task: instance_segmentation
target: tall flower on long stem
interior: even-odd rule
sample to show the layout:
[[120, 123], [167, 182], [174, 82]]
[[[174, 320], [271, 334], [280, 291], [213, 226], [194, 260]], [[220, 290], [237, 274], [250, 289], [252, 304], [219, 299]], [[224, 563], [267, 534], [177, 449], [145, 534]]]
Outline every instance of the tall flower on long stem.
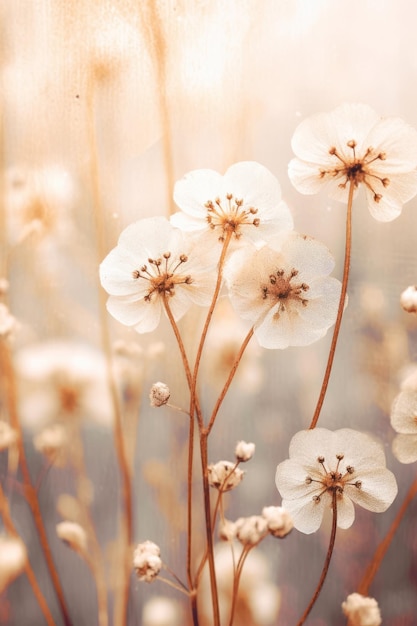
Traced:
[[380, 118], [369, 106], [361, 104], [344, 104], [329, 113], [321, 113], [304, 120], [296, 129], [291, 142], [296, 156], [289, 164], [289, 177], [298, 191], [305, 194], [313, 194], [325, 187], [331, 197], [347, 202], [345, 253], [342, 287], [337, 317], [321, 389], [310, 427], [314, 428], [318, 421], [328, 386], [342, 320], [349, 277], [352, 233], [352, 209], [353, 199], [359, 187], [364, 187], [370, 212], [378, 221], [391, 221], [401, 213], [402, 205], [417, 193], [417, 132], [399, 118]]

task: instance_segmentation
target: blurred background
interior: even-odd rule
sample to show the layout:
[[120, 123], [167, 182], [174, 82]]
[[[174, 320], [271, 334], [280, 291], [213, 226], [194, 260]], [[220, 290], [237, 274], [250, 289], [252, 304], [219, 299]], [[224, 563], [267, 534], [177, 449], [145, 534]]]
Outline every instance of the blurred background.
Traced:
[[[159, 379], [170, 385], [173, 404], [183, 407], [188, 401], [176, 345], [165, 322], [153, 334], [140, 336], [103, 314], [104, 295], [98, 282], [98, 266], [127, 224], [144, 217], [174, 212], [173, 183], [192, 169], [210, 168], [223, 172], [235, 161], [258, 160], [277, 176], [298, 230], [323, 240], [336, 257], [335, 276], [342, 278], [345, 207], [322, 196], [301, 196], [292, 188], [287, 175], [292, 133], [303, 118], [346, 102], [365, 102], [383, 116], [399, 116], [417, 129], [417, 50], [415, 41], [416, 5], [412, 0], [114, 0], [16, 0], [0, 2], [1, 166], [0, 276], [2, 297], [17, 323], [5, 339], [12, 350], [28, 459], [53, 551], [74, 624], [97, 624], [95, 589], [85, 562], [56, 538], [55, 524], [88, 509], [105, 561], [105, 577], [110, 590], [117, 586], [116, 540], [121, 491], [113, 441], [111, 401], [106, 383], [104, 345], [109, 337], [134, 482], [134, 540], [150, 539], [161, 546], [165, 562], [184, 578], [186, 418], [173, 410], [149, 408], [150, 385]], [[355, 590], [375, 549], [395, 515], [417, 471], [415, 465], [401, 465], [391, 454], [390, 406], [405, 373], [417, 358], [417, 318], [400, 309], [399, 294], [416, 280], [416, 198], [406, 205], [399, 219], [387, 224], [373, 220], [361, 195], [354, 204], [350, 298], [320, 425], [332, 429], [350, 427], [375, 434], [385, 445], [389, 467], [397, 477], [400, 492], [391, 508], [381, 516], [358, 510], [354, 527], [338, 534], [334, 558], [323, 592], [307, 623], [314, 626], [345, 624], [340, 605]], [[288, 444], [295, 431], [308, 427], [318, 395], [330, 341], [330, 335], [308, 348], [272, 352], [251, 344], [215, 426], [210, 443], [210, 460], [231, 459], [237, 440], [253, 441], [257, 447], [241, 487], [228, 497], [228, 518], [261, 513], [262, 506], [280, 504], [274, 481], [276, 465], [288, 456]], [[253, 609], [253, 625], [295, 624], [305, 608], [321, 572], [330, 529], [325, 527], [311, 537], [294, 531], [284, 542], [268, 538], [260, 548], [260, 577], [270, 581], [281, 591], [281, 614]], [[417, 503], [412, 503], [369, 593], [378, 599], [385, 626], [412, 626], [417, 616], [415, 519]], [[222, 302], [217, 313], [203, 365], [201, 383], [203, 408], [211, 408], [245, 332]], [[0, 451], [0, 476], [17, 530], [24, 540], [35, 572], [58, 625], [61, 618], [27, 506], [23, 498], [12, 452]], [[40, 626], [44, 621], [24, 574], [11, 583], [0, 596], [0, 624]], [[159, 581], [150, 586], [132, 580], [128, 625], [164, 626], [165, 622], [144, 620], [143, 607], [155, 594], [183, 600]], [[56, 421], [64, 425], [66, 458], [49, 466], [33, 439]], [[180, 324], [188, 350], [193, 351], [202, 319], [196, 310]], [[0, 418], [7, 421], [7, 403], [3, 398]]]

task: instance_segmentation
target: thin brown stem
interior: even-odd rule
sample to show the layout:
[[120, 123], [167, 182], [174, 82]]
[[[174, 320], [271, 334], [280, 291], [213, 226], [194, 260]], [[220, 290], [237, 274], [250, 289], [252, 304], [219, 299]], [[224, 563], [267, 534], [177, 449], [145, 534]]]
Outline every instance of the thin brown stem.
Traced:
[[233, 624], [235, 613], [238, 595], [239, 586], [244, 564], [247, 557], [250, 551], [254, 546], [247, 546], [244, 547], [240, 556], [234, 572], [234, 576], [232, 598], [231, 611], [229, 621], [229, 626], [233, 626]]
[[316, 602], [319, 596], [326, 578], [330, 564], [335, 543], [337, 524], [337, 492], [333, 490], [332, 501], [332, 526], [330, 539], [325, 561], [319, 581], [315, 591], [305, 611], [297, 625], [298, 626], [302, 626], [305, 622]]
[[[37, 579], [28, 559], [27, 558], [24, 569], [35, 596], [48, 626], [55, 626], [55, 622], [53, 618], [46, 600], [38, 584]], [[10, 536], [20, 540], [20, 538], [11, 517], [8, 502], [0, 482], [0, 509], [3, 520], [4, 526]]]
[[57, 596], [65, 626], [71, 626], [71, 621], [63, 590], [58, 573], [56, 569], [43, 521], [36, 490], [33, 486], [30, 473], [23, 441], [23, 433], [19, 418], [17, 411], [17, 400], [15, 376], [9, 349], [5, 342], [0, 342], [0, 361], [4, 377], [10, 421], [12, 428], [16, 430], [18, 434], [17, 444], [19, 453], [19, 461], [21, 469], [25, 496], [31, 511], [45, 560], [54, 589]]
[[350, 183], [347, 208], [346, 221], [345, 254], [343, 275], [341, 292], [336, 320], [335, 324], [326, 368], [318, 400], [316, 408], [309, 428], [312, 429], [316, 427], [326, 394], [331, 373], [344, 310], [348, 284], [350, 267], [351, 253], [352, 227], [352, 210], [353, 196], [355, 188], [353, 180]]
[[248, 344], [254, 333], [254, 328], [252, 327], [245, 338], [237, 355], [234, 363], [232, 367], [227, 380], [218, 398], [215, 406], [211, 415], [209, 423], [207, 427], [208, 432], [210, 432], [213, 426], [219, 410], [232, 382], [245, 350]]
[[417, 494], [417, 477], [410, 487], [403, 502], [394, 519], [386, 535], [379, 545], [375, 552], [373, 559], [367, 568], [358, 589], [358, 593], [362, 595], [367, 595], [371, 584], [379, 568], [396, 532], [406, 512], [409, 505]]

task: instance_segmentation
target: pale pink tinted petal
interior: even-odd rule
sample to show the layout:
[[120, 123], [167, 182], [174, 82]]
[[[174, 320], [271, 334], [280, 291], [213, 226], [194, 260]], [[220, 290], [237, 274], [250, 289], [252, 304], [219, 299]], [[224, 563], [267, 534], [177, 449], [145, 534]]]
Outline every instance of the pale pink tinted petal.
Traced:
[[318, 530], [322, 522], [324, 513], [329, 501], [326, 493], [324, 498], [323, 496], [318, 503], [310, 499], [308, 501], [292, 500], [283, 500], [282, 505], [289, 513], [294, 523], [294, 527], [301, 532], [306, 534], [310, 534]]
[[[224, 175], [224, 182], [226, 193], [232, 193], [235, 198], [244, 200], [244, 206], [249, 205], [261, 209], [263, 213], [272, 217], [280, 204], [281, 200], [281, 190], [280, 185], [276, 177], [264, 166], [256, 162], [247, 161], [237, 163], [231, 166]], [[287, 205], [281, 205], [281, 210], [288, 211]]]
[[194, 217], [205, 220], [207, 209], [204, 204], [209, 201], [213, 201], [218, 197], [223, 197], [226, 192], [223, 181], [223, 176], [214, 170], [207, 169], [193, 170], [187, 174], [180, 180], [176, 182], [174, 189], [174, 201], [184, 212]]
[[417, 391], [405, 390], [395, 398], [392, 406], [391, 417], [391, 424], [396, 432], [406, 434], [417, 434]]
[[284, 256], [288, 258], [288, 263], [299, 272], [297, 280], [308, 282], [313, 278], [320, 276], [327, 275], [334, 269], [334, 259], [328, 248], [324, 244], [309, 236], [291, 232], [282, 244], [282, 252]]
[[201, 216], [197, 218], [187, 214], [184, 212], [178, 211], [171, 216], [170, 221], [173, 226], [178, 228], [186, 232], [201, 230], [207, 228], [207, 223], [205, 219], [201, 219]]
[[412, 435], [404, 434], [399, 434], [394, 438], [392, 446], [393, 453], [398, 460], [402, 463], [408, 464], [417, 461], [417, 434]]
[[372, 129], [367, 137], [367, 141], [374, 149], [376, 153], [381, 152], [385, 153], [387, 159], [375, 161], [375, 164], [379, 170], [388, 174], [405, 173], [417, 167], [417, 131], [399, 118], [386, 118], [379, 121]]
[[[369, 210], [375, 219], [386, 222], [391, 221], [400, 215], [403, 204], [413, 197], [417, 192], [417, 171], [412, 171], [405, 174], [398, 174], [391, 176], [389, 185], [385, 188], [379, 181], [375, 182], [371, 179], [373, 187], [373, 191], [367, 188], [366, 189]], [[379, 194], [383, 197], [376, 202], [374, 192]]]
[[295, 158], [290, 161], [288, 168], [288, 175], [292, 184], [300, 193], [307, 194], [314, 194], [320, 191], [325, 186], [326, 182], [320, 175], [321, 167], [316, 164]]
[[170, 248], [174, 247], [177, 241], [181, 240], [182, 234], [174, 229], [168, 220], [162, 217], [155, 217], [140, 220], [128, 226], [121, 234], [118, 241], [118, 247], [124, 249], [129, 254], [145, 261], [149, 256], [156, 258], [164, 253]]
[[107, 302], [107, 309], [111, 315], [120, 322], [129, 326], [134, 326], [138, 332], [150, 332], [156, 328], [159, 322], [161, 313], [161, 303], [159, 299], [153, 299], [149, 302], [140, 301], [136, 298], [132, 300], [127, 297], [120, 297], [110, 296]]
[[133, 278], [132, 272], [140, 267], [141, 263], [136, 263], [133, 257], [130, 253], [119, 248], [114, 248], [107, 256], [101, 264], [99, 270], [101, 283], [104, 288], [109, 294], [117, 296], [133, 295], [141, 292], [146, 293], [146, 290], [139, 280]]
[[368, 510], [375, 512], [384, 512], [392, 503], [398, 491], [396, 480], [394, 474], [382, 466], [377, 472], [373, 469], [366, 471], [362, 470], [359, 475], [360, 480], [362, 484], [361, 488], [351, 485], [345, 485], [345, 493], [356, 503]]
[[353, 504], [349, 498], [344, 495], [342, 497], [338, 497], [336, 501], [337, 509], [337, 526], [343, 529], [347, 529], [352, 525], [355, 518], [355, 512]]

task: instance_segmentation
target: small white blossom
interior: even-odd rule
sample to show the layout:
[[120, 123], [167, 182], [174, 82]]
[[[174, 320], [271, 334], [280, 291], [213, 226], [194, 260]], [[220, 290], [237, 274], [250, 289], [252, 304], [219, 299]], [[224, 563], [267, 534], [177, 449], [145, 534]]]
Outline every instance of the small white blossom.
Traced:
[[17, 538], [11, 538], [4, 536], [0, 536], [0, 593], [20, 574], [24, 571], [27, 561], [27, 554], [26, 549], [22, 541]]
[[133, 561], [133, 566], [140, 581], [149, 582], [147, 583], [153, 582], [158, 575], [162, 567], [162, 561], [160, 557], [160, 548], [154, 543], [148, 540], [138, 544], [134, 550]]
[[223, 176], [215, 171], [207, 169], [194, 170], [176, 183], [174, 190], [174, 199], [181, 211], [171, 216], [171, 223], [185, 231], [204, 230], [209, 229], [219, 241], [224, 241], [228, 232], [233, 234], [232, 243], [238, 241], [242, 236], [254, 240], [261, 240], [283, 230], [292, 230], [293, 220], [287, 205], [281, 200], [281, 190], [278, 181], [268, 169], [256, 162], [240, 162], [231, 166]]
[[100, 278], [102, 285], [110, 296], [107, 302], [107, 308], [110, 314], [121, 323], [133, 327], [139, 333], [152, 332], [158, 325], [165, 307], [164, 303], [168, 303], [174, 318], [177, 322], [192, 305], [206, 306], [210, 304], [216, 281], [216, 273], [214, 269], [216, 261], [212, 250], [205, 241], [186, 235], [181, 231], [173, 227], [164, 217], [141, 219], [127, 227], [119, 237], [118, 245], [110, 252], [100, 265]]
[[73, 550], [81, 554], [85, 554], [87, 550], [87, 536], [83, 527], [78, 523], [70, 521], [64, 521], [56, 524], [56, 530], [57, 536]]
[[393, 444], [393, 452], [397, 459], [402, 463], [411, 463], [417, 461], [417, 369], [409, 374], [402, 384], [401, 391], [393, 401], [391, 412], [391, 424], [394, 430], [398, 433], [394, 439]]
[[368, 106], [363, 104], [343, 104], [330, 113], [320, 113], [304, 120], [296, 129], [292, 139], [292, 147], [296, 155], [289, 165], [289, 177], [297, 190], [305, 194], [313, 194], [326, 187], [330, 196], [341, 201], [347, 201], [350, 183], [353, 183], [355, 190], [360, 186], [364, 186], [369, 209], [374, 218], [380, 221], [391, 221], [400, 215], [403, 204], [412, 198], [417, 192], [417, 132], [399, 118], [382, 118]]
[[382, 446], [366, 434], [349, 429], [331, 431], [321, 428], [299, 431], [290, 441], [289, 458], [278, 465], [276, 475], [276, 485], [283, 499], [282, 505], [293, 518], [295, 528], [307, 534], [314, 532], [320, 527], [325, 513], [331, 509], [335, 498], [337, 509], [337, 525], [341, 528], [348, 528], [352, 525], [355, 515], [353, 502], [373, 512], [383, 512], [391, 505], [398, 491], [395, 475], [386, 468], [385, 455]]
[[236, 464], [228, 461], [220, 461], [215, 464], [208, 465], [208, 480], [210, 485], [223, 492], [231, 490], [240, 484], [244, 476], [244, 472], [237, 467]]
[[17, 439], [18, 439], [18, 435], [17, 431], [12, 428], [8, 423], [4, 421], [0, 421], [0, 451], [7, 449], [16, 443]]
[[411, 285], [404, 290], [401, 294], [400, 299], [400, 303], [402, 307], [406, 312], [415, 313], [417, 312], [417, 285]]
[[150, 400], [150, 405], [153, 407], [160, 407], [167, 404], [169, 400], [170, 396], [170, 391], [169, 387], [165, 384], [161, 382], [156, 382], [158, 383], [153, 384], [151, 388], [149, 396]]
[[349, 619], [349, 626], [380, 626], [382, 623], [381, 613], [377, 601], [373, 598], [365, 597], [357, 593], [353, 593], [348, 596], [346, 600], [342, 604], [342, 608], [344, 615]]
[[253, 546], [258, 544], [268, 533], [268, 524], [266, 518], [258, 515], [254, 515], [246, 518], [240, 518], [235, 522], [236, 534], [237, 539], [245, 546]]
[[267, 520], [267, 527], [270, 534], [275, 537], [283, 538], [290, 533], [294, 526], [291, 516], [285, 508], [277, 506], [269, 506], [262, 509], [262, 516]]
[[253, 456], [255, 452], [255, 443], [248, 443], [244, 441], [239, 441], [236, 446], [235, 450], [235, 454], [236, 458], [239, 462], [246, 462], [250, 460]]
[[254, 332], [260, 344], [266, 348], [281, 348], [308, 345], [324, 336], [329, 328], [336, 320], [341, 288], [340, 282], [329, 275], [334, 266], [334, 260], [327, 247], [312, 238], [295, 233], [291, 233], [286, 236], [271, 240], [261, 248], [247, 247], [237, 251], [232, 255], [225, 269], [225, 277], [229, 290], [230, 299], [236, 311], [241, 317], [254, 323]]

